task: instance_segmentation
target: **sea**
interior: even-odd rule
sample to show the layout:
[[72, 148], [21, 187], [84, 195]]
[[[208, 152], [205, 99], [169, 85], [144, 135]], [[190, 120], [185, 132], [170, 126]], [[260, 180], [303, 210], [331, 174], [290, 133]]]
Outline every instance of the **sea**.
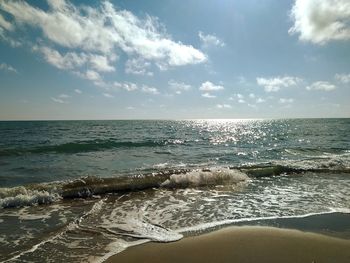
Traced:
[[[173, 242], [187, 236], [195, 235], [232, 225], [267, 225], [282, 219], [291, 220], [323, 215], [335, 215], [350, 223], [350, 119], [254, 119], [250, 120], [117, 120], [93, 121], [0, 121], [0, 262], [102, 262], [107, 258], [132, 246], [151, 241], [158, 242]], [[318, 227], [321, 232], [350, 239], [350, 229], [332, 227], [328, 226]]]

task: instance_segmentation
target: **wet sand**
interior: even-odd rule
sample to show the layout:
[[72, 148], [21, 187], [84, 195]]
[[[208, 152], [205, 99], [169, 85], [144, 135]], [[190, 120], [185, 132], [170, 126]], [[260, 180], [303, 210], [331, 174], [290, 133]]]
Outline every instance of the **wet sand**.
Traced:
[[341, 239], [328, 236], [295, 230], [274, 228], [270, 227], [256, 227], [246, 226], [244, 227], [230, 227], [206, 234], [192, 237], [188, 237], [176, 242], [170, 243], [149, 243], [129, 248], [121, 253], [109, 258], [106, 262], [110, 263], [137, 262], [168, 263], [177, 262], [183, 263], [190, 262], [218, 262], [222, 263], [227, 262], [237, 262], [241, 263], [252, 262], [258, 262], [269, 263], [273, 262], [284, 263], [308, 262], [323, 263], [327, 262], [332, 263], [350, 263], [350, 240]]

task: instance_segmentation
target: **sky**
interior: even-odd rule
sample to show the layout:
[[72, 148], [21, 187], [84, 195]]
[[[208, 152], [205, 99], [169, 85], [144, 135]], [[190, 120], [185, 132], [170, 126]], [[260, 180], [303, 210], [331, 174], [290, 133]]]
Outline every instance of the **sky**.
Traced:
[[0, 120], [99, 119], [134, 119], [261, 118], [350, 117], [350, 1], [346, 0], [186, 0], [130, 0], [88, 1], [48, 0], [36, 1], [0, 0]]

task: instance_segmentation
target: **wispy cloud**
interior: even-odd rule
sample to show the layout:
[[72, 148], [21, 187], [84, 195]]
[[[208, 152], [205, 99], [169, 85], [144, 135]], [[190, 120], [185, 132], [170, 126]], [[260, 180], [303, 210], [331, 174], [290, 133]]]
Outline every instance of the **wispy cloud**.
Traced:
[[214, 46], [219, 47], [224, 47], [225, 45], [225, 43], [220, 39], [214, 35], [206, 34], [202, 33], [204, 32], [199, 31], [198, 35], [200, 40], [201, 40], [203, 48], [216, 47]]
[[220, 85], [216, 85], [209, 81], [205, 81], [207, 82], [202, 83], [199, 89], [199, 90], [204, 91], [216, 91], [223, 90], [224, 88], [224, 87]]
[[211, 94], [207, 92], [208, 93], [203, 93], [201, 96], [205, 98], [211, 98], [209, 99], [213, 98], [216, 98], [216, 96]]
[[99, 81], [101, 81], [101, 77], [99, 73], [93, 70], [88, 70], [84, 73], [76, 72], [76, 74], [82, 78], [93, 81], [95, 81], [96, 85], [98, 82]]
[[115, 71], [115, 67], [109, 64], [111, 63], [111, 62], [116, 60], [116, 56], [111, 56], [93, 55], [93, 54], [89, 56], [89, 62], [91, 65], [92, 69], [93, 69], [100, 72], [111, 72]]
[[261, 98], [258, 98], [256, 101], [256, 103], [262, 103], [266, 102], [266, 100]]
[[134, 91], [138, 89], [138, 88], [137, 84], [130, 82], [122, 82], [124, 83], [118, 82], [114, 82], [113, 85], [113, 87], [119, 89], [123, 89], [127, 91]]
[[87, 67], [88, 68], [87, 72], [110, 72], [115, 71], [115, 68], [109, 64], [117, 58], [114, 56], [108, 56], [110, 57], [100, 55], [92, 54], [81, 52], [69, 52], [62, 54], [56, 50], [45, 46], [41, 46], [35, 45], [33, 48], [34, 51], [41, 53], [46, 61], [57, 68], [64, 70], [74, 70], [82, 74], [77, 74], [85, 79], [95, 80], [88, 77], [79, 71], [80, 70]]
[[294, 99], [290, 98], [280, 98], [279, 101], [280, 104], [290, 104], [294, 102]]
[[133, 58], [127, 60], [125, 66], [126, 66], [125, 71], [125, 72], [129, 74], [142, 75], [153, 76], [153, 71], [152, 73], [149, 69], [151, 65], [151, 63], [142, 58]]
[[18, 73], [16, 69], [9, 65], [5, 63], [1, 63], [0, 66], [0, 70], [11, 72], [16, 73]]
[[239, 93], [234, 95], [239, 99], [244, 99], [244, 95], [243, 95]]
[[306, 87], [306, 89], [310, 91], [313, 90], [328, 91], [332, 91], [336, 89], [337, 87], [334, 85], [326, 81], [317, 81]]
[[350, 4], [349, 0], [296, 0], [291, 12], [291, 16], [294, 21], [294, 25], [289, 31], [290, 34], [299, 34], [299, 39], [303, 41], [307, 41], [318, 44], [324, 44], [332, 40], [350, 40]]
[[58, 52], [58, 51], [48, 47], [35, 45], [33, 48], [34, 51], [37, 51], [41, 53], [47, 62], [56, 67], [60, 69], [68, 70], [71, 69], [82, 66], [86, 63], [87, 59], [86, 55], [84, 53], [68, 52], [62, 56], [60, 52]]
[[57, 103], [64, 104], [65, 104], [69, 103], [68, 99], [72, 97], [71, 96], [63, 93], [55, 97], [51, 97], [51, 100]]
[[159, 93], [158, 89], [154, 87], [150, 87], [146, 85], [145, 85], [143, 86], [142, 86], [141, 90], [142, 92], [154, 95], [158, 95]]
[[15, 38], [9, 36], [1, 26], [0, 29], [0, 40], [14, 48], [17, 48], [23, 45], [22, 40], [17, 39], [13, 39]]
[[280, 77], [266, 78], [260, 77], [256, 79], [258, 85], [264, 87], [264, 90], [267, 92], [276, 92], [280, 90], [282, 88], [288, 87], [295, 86], [302, 81], [302, 79], [295, 77], [287, 76], [283, 76], [285, 77]]
[[191, 85], [181, 82], [178, 82], [174, 80], [169, 80], [168, 83], [170, 89], [174, 90], [176, 94], [180, 94], [185, 91], [187, 91], [191, 89]]
[[230, 109], [233, 107], [231, 105], [227, 104], [217, 104], [216, 107], [220, 109]]
[[114, 96], [109, 93], [102, 93], [103, 96], [107, 98], [114, 98]]
[[75, 93], [80, 94], [82, 94], [82, 91], [79, 89], [75, 89], [75, 91], [74, 89]]
[[68, 102], [63, 99], [54, 97], [51, 97], [51, 100], [57, 103], [63, 104], [67, 104]]
[[11, 31], [14, 29], [14, 26], [9, 22], [0, 14], [0, 28], [2, 28], [6, 30]]
[[61, 94], [60, 93], [59, 98], [63, 99], [67, 99], [71, 97], [70, 95], [65, 94]]
[[336, 80], [344, 84], [350, 83], [350, 74], [336, 74], [335, 77]]
[[238, 76], [237, 79], [237, 83], [241, 85], [248, 85], [249, 83], [245, 77], [243, 76]]

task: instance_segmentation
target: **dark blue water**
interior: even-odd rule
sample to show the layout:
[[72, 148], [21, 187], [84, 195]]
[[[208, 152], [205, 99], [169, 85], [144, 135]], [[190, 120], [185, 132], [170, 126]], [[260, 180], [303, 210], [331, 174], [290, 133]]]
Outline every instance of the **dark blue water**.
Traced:
[[348, 154], [350, 149], [350, 119], [301, 119], [299, 120], [238, 120], [150, 121], [58, 121], [36, 122], [0, 122], [0, 186], [15, 186], [24, 184], [71, 179], [89, 175], [103, 177], [109, 177], [127, 174], [143, 173], [177, 167], [200, 167], [221, 165], [230, 166], [240, 166], [245, 164], [300, 160], [318, 160], [337, 155]]
[[[336, 215], [345, 219], [350, 212], [350, 119], [295, 119], [291, 120], [194, 120], [172, 121], [58, 121], [36, 122], [0, 122], [0, 260], [8, 262], [78, 262], [100, 262], [108, 256], [119, 252], [130, 246], [151, 240], [162, 242], [174, 241], [191, 234], [226, 225], [285, 220], [289, 222], [311, 216]], [[349, 238], [344, 227], [334, 227], [335, 234], [325, 227], [322, 231], [330, 234]]]

